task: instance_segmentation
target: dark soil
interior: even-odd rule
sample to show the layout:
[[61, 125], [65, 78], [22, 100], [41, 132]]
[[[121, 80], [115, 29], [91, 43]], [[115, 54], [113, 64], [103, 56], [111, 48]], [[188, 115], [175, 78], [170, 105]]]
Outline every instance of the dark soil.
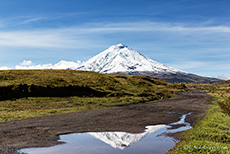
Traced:
[[212, 99], [204, 92], [196, 90], [190, 90], [192, 91], [180, 93], [176, 98], [155, 102], [146, 103], [113, 107], [94, 110], [47, 116], [35, 118], [30, 118], [23, 120], [0, 123], [0, 153], [3, 154], [13, 153], [19, 149], [31, 147], [44, 147], [58, 144], [59, 135], [64, 134], [86, 132], [113, 131], [138, 132], [143, 131], [146, 125], [167, 124], [178, 121], [182, 114], [192, 112], [192, 114], [187, 116], [186, 121], [190, 123], [193, 127], [196, 122], [204, 117], [208, 108], [211, 103]]

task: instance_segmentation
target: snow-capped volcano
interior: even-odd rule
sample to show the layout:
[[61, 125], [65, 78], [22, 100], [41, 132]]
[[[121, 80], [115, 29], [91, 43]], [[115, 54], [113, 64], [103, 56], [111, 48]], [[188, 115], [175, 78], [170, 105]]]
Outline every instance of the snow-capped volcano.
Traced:
[[184, 72], [157, 62], [145, 56], [123, 44], [117, 44], [119, 45], [114, 45], [110, 47], [106, 50], [93, 57], [87, 61], [83, 63], [78, 67], [75, 69], [80, 70], [93, 71], [101, 73], [125, 74], [134, 75], [145, 75], [154, 77], [165, 80], [169, 82], [205, 82], [203, 83], [209, 82], [213, 83], [218, 82], [222, 81], [221, 80], [213, 78], [204, 77], [189, 73]]
[[93, 71], [103, 73], [108, 73], [125, 72], [129, 74], [131, 74], [134, 72], [144, 72], [165, 73], [172, 73], [181, 72], [181, 71], [165, 65], [159, 63], [151, 59], [144, 56], [138, 52], [132, 49], [127, 46], [122, 44], [117, 44], [119, 45], [114, 45], [110, 47], [106, 50], [95, 56], [87, 61], [81, 65], [78, 69], [82, 70]]

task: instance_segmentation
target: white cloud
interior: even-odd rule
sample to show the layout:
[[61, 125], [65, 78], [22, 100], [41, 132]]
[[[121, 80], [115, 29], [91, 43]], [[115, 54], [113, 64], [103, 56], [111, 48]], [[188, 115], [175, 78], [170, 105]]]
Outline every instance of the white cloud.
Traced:
[[33, 22], [37, 22], [38, 21], [48, 19], [44, 17], [33, 17], [35, 18], [30, 18], [21, 22], [20, 24], [28, 24]]
[[101, 23], [103, 24], [97, 23], [93, 23], [90, 25], [88, 25], [92, 27], [90, 28], [83, 28], [89, 32], [101, 32], [112, 31], [110, 32], [119, 31], [162, 31], [181, 32], [185, 31], [188, 32], [196, 32], [194, 31], [201, 32], [220, 32], [229, 33], [230, 31], [230, 27], [228, 26], [187, 26], [186, 24], [178, 23], [173, 23], [155, 22], [128, 22], [124, 23], [113, 23], [107, 24]]
[[[88, 24], [78, 27], [59, 28], [53, 29], [24, 30], [20, 31], [0, 31], [0, 46], [20, 47], [53, 48], [72, 48], [77, 49], [95, 45], [99, 40], [94, 38], [106, 34], [110, 34], [122, 32], [160, 32], [158, 31], [165, 32], [177, 32], [176, 35], [178, 35], [185, 32], [192, 35], [198, 35], [204, 33], [208, 32], [209, 36], [211, 33], [230, 33], [230, 27], [224, 26], [210, 26], [202, 27], [200, 26], [194, 27], [176, 23], [168, 23], [146, 22], [129, 22], [125, 23], [112, 23], [108, 24], [100, 23], [94, 23]], [[41, 20], [41, 18], [36, 19], [29, 19], [33, 21], [37, 20]], [[193, 32], [197, 32], [196, 34]], [[219, 35], [221, 34], [214, 34]]]
[[[72, 61], [66, 61], [62, 60], [59, 62], [53, 65], [54, 64], [44, 64], [32, 65], [32, 61], [28, 61], [30, 62], [24, 60], [20, 65], [17, 65], [16, 64], [15, 69], [21, 69], [25, 70], [32, 69], [67, 69], [71, 68], [69, 69], [74, 69], [78, 67], [79, 67], [79, 66], [81, 63], [81, 61], [74, 62]], [[25, 62], [25, 64], [29, 63], [31, 65], [23, 65]]]
[[28, 60], [24, 60], [20, 65], [24, 66], [28, 66], [32, 65], [32, 61]]
[[175, 62], [172, 64], [170, 65], [176, 68], [179, 68], [183, 70], [191, 69], [196, 68], [204, 68], [204, 66], [211, 65], [205, 62], [195, 61], [177, 61], [179, 62]]
[[10, 68], [6, 66], [2, 66], [4, 67], [0, 67], [0, 70], [9, 70]]
[[230, 80], [230, 76], [220, 75], [221, 76], [218, 76], [216, 77], [222, 80]]
[[77, 34], [76, 31], [78, 31], [78, 29], [73, 28], [70, 28], [66, 29], [56, 29], [28, 31], [18, 31], [0, 32], [0, 47], [24, 47], [45, 48], [69, 48], [78, 49], [84, 47], [86, 48], [93, 45], [95, 43], [96, 45], [97, 40], [91, 40], [87, 37], [88, 35]]
[[227, 72], [229, 72], [230, 67], [229, 66], [229, 65], [224, 62], [226, 61], [221, 62], [215, 61], [190, 61], [185, 59], [183, 60], [177, 61], [170, 64], [170, 62], [168, 65], [184, 70], [194, 69], [207, 70], [211, 70], [215, 71], [214, 70], [218, 71], [219, 70], [223, 70]]
[[8, 19], [8, 22], [13, 23], [15, 23], [15, 20], [18, 20], [18, 23], [21, 24], [30, 24], [34, 22], [38, 22], [42, 20], [46, 20], [49, 21], [65, 18], [76, 16], [78, 16], [87, 14], [89, 13], [83, 12], [79, 12], [77, 13], [64, 13], [64, 14], [62, 13], [53, 15], [39, 16], [20, 16], [16, 18], [12, 18]]

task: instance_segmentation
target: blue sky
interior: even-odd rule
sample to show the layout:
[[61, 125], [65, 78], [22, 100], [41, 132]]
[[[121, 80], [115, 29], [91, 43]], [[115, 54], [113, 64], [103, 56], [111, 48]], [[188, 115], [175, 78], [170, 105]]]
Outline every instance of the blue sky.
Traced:
[[82, 1], [78, 0], [41, 0], [37, 1], [33, 0], [0, 0], [0, 67], [7, 67], [12, 68], [26, 60], [30, 60], [34, 65], [51, 63], [54, 64], [62, 60], [71, 61], [75, 61], [79, 60], [84, 61], [99, 53], [114, 44], [123, 43], [152, 59], [165, 64], [188, 72], [206, 76], [216, 77], [223, 76], [230, 77], [230, 1], [228, 0], [127, 0], [86, 0]]

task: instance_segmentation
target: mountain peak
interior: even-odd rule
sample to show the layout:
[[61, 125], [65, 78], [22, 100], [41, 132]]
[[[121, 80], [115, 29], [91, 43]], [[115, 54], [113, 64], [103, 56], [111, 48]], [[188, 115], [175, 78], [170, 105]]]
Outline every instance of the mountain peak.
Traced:
[[111, 47], [120, 48], [120, 49], [124, 48], [128, 48], [128, 46], [124, 44], [120, 43], [119, 44], [111, 46]]
[[131, 49], [126, 45], [124, 44], [119, 43], [121, 44], [119, 44], [110, 46], [107, 50], [103, 51], [106, 52], [113, 52], [114, 53], [123, 51], [124, 53], [124, 50], [133, 50]]
[[141, 72], [150, 71], [156, 73], [165, 73], [169, 72], [172, 73], [177, 72], [181, 72], [178, 70], [159, 63], [151, 59], [144, 56], [135, 50], [134, 50], [123, 44], [118, 44], [110, 47], [106, 50], [100, 53], [87, 61], [81, 65], [78, 69], [83, 70], [93, 71], [103, 73], [113, 73], [122, 72], [128, 74], [135, 74], [135, 72]]

